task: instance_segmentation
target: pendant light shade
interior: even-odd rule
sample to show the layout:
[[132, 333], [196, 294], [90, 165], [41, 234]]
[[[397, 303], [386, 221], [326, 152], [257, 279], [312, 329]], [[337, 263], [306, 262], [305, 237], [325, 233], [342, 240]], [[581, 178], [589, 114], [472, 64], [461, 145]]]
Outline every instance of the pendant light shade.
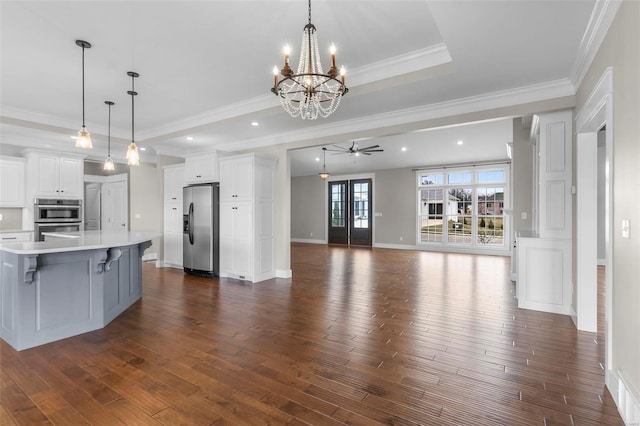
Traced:
[[110, 154], [110, 135], [111, 113], [111, 107], [115, 103], [111, 101], [105, 101], [105, 104], [108, 105], [108, 112], [109, 110], [108, 117], [108, 154], [103, 166], [103, 171], [115, 171], [115, 166]]
[[126, 156], [127, 164], [131, 166], [137, 166], [140, 164], [139, 159], [139, 155], [138, 148], [135, 143], [134, 134], [134, 126], [135, 122], [134, 109], [134, 100], [137, 93], [134, 88], [134, 84], [135, 78], [139, 77], [138, 73], [130, 71], [126, 74], [132, 78], [132, 90], [126, 92], [131, 96], [132, 104], [132, 134], [131, 143], [128, 148]]
[[85, 124], [85, 81], [84, 75], [85, 71], [84, 56], [84, 52], [86, 48], [91, 48], [91, 44], [83, 40], [75, 40], [76, 45], [82, 48], [82, 126], [77, 135], [75, 147], [78, 148], [88, 149], [92, 149], [93, 147], [90, 134], [87, 130]]

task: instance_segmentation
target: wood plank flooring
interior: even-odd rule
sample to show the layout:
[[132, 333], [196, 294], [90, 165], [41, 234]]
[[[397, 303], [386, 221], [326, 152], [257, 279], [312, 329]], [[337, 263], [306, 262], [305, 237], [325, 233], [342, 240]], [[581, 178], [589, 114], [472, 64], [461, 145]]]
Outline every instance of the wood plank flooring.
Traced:
[[229, 279], [213, 280], [185, 276], [181, 271], [143, 265], [143, 299], [104, 329], [19, 352], [0, 342], [0, 424], [114, 425], [178, 424], [283, 425], [378, 425], [623, 425], [612, 399], [604, 387], [604, 342], [599, 334], [577, 332], [568, 317], [517, 309], [514, 284], [509, 279], [509, 259], [500, 257], [292, 244], [293, 280], [276, 279], [254, 285]]

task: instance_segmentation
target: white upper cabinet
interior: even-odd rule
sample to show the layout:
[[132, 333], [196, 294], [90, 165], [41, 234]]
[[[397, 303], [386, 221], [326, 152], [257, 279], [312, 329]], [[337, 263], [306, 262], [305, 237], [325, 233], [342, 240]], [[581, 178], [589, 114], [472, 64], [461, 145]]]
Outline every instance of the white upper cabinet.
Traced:
[[181, 202], [183, 195], [183, 188], [185, 185], [185, 166], [182, 164], [164, 167], [164, 199], [165, 203]]
[[0, 157], [0, 208], [9, 207], [24, 207], [25, 203], [25, 166], [23, 158], [7, 157]]
[[185, 183], [199, 183], [218, 182], [219, 180], [218, 165], [218, 158], [216, 153], [209, 153], [185, 158]]
[[26, 166], [27, 186], [27, 192], [35, 198], [72, 198], [83, 199], [83, 179], [84, 165], [83, 158], [79, 156], [61, 155], [37, 152], [28, 152], [25, 156], [27, 160]]
[[231, 161], [220, 161], [220, 181], [225, 183], [220, 188], [220, 197], [221, 201], [245, 201], [253, 199], [254, 183], [254, 176], [253, 157], [241, 157]]

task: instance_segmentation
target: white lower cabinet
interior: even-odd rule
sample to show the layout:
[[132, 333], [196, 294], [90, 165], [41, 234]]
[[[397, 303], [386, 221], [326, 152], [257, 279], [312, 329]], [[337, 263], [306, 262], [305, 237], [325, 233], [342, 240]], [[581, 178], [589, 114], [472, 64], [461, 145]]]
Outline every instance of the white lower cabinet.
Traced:
[[249, 279], [252, 277], [250, 265], [253, 263], [252, 258], [251, 242], [252, 228], [252, 202], [245, 202], [235, 203], [225, 202], [220, 204], [220, 223], [225, 225], [221, 227], [220, 236], [221, 273], [241, 279]]
[[164, 266], [179, 268], [183, 268], [183, 247], [182, 218], [182, 203], [166, 203], [164, 209]]

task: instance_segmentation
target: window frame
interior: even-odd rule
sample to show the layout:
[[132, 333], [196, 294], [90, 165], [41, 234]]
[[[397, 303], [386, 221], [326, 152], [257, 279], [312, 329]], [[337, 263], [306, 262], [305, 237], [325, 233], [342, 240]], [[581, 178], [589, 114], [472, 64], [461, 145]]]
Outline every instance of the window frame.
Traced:
[[[422, 170], [416, 170], [415, 187], [418, 207], [416, 211], [416, 240], [417, 246], [438, 248], [456, 251], [468, 252], [470, 251], [483, 253], [488, 251], [501, 252], [509, 252], [511, 245], [511, 225], [510, 208], [511, 202], [510, 191], [511, 163], [477, 166], [470, 166], [455, 168], [445, 168]], [[458, 220], [461, 214], [453, 214], [443, 207], [441, 215], [442, 235], [439, 241], [423, 241], [422, 228], [425, 219], [432, 219], [428, 208], [426, 212], [420, 208], [423, 201], [421, 191], [426, 189], [431, 190], [440, 190], [448, 196], [450, 190], [463, 189], [471, 189], [471, 215], [462, 214], [464, 228], [466, 218], [471, 217], [470, 242], [459, 242], [449, 241], [449, 219], [455, 215]], [[501, 204], [501, 215], [496, 215], [494, 210], [490, 216], [479, 213], [479, 205], [484, 201], [479, 201], [480, 190], [487, 188], [492, 189], [501, 187], [503, 191], [502, 200], [497, 201]], [[502, 219], [502, 244], [497, 244], [482, 242], [479, 233], [479, 223], [482, 218], [489, 218], [495, 223], [498, 217]], [[463, 173], [471, 173], [471, 183], [450, 183], [449, 174], [461, 174]], [[496, 181], [492, 180], [480, 181], [480, 174], [489, 172], [502, 172], [504, 181]], [[436, 175], [443, 175], [443, 184], [433, 184], [421, 185], [423, 176], [433, 176]], [[456, 239], [460, 239], [460, 234], [454, 224]]]

